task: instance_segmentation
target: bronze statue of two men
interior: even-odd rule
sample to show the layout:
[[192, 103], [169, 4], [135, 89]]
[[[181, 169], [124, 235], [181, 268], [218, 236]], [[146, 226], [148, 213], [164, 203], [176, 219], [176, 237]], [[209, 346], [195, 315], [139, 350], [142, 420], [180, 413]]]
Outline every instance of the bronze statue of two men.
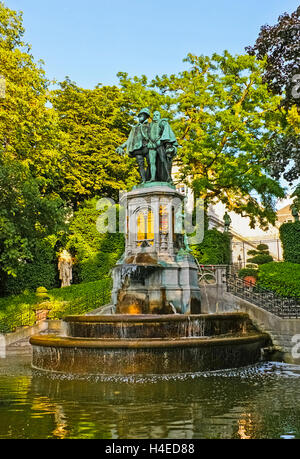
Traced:
[[167, 119], [161, 117], [160, 113], [156, 110], [153, 114], [152, 121], [153, 122], [149, 123], [150, 112], [148, 108], [144, 108], [138, 114], [138, 124], [133, 127], [128, 138], [116, 151], [120, 154], [124, 154], [125, 147], [130, 157], [135, 157], [137, 161], [142, 182], [168, 182], [172, 183], [171, 171], [173, 158], [176, 154], [178, 145], [176, 138], [171, 128]]

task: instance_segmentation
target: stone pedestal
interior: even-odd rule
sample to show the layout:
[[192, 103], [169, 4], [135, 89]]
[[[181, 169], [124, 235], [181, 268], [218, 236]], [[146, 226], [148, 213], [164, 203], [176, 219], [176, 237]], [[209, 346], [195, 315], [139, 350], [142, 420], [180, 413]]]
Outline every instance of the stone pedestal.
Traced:
[[125, 207], [126, 237], [125, 253], [116, 265], [113, 271], [113, 280], [112, 303], [114, 304], [116, 313], [125, 314], [166, 314], [175, 312], [182, 313], [200, 313], [201, 308], [200, 293], [197, 274], [198, 269], [193, 257], [184, 246], [183, 231], [182, 232], [183, 222], [178, 216], [182, 216], [184, 196], [175, 190], [174, 186], [166, 183], [154, 183], [140, 186], [123, 196], [121, 204]]

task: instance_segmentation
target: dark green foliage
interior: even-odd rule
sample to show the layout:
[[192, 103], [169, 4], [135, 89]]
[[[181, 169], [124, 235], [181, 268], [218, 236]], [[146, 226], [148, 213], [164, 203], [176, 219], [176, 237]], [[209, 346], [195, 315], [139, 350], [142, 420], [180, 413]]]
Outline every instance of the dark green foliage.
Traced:
[[230, 264], [230, 236], [226, 233], [222, 233], [215, 229], [205, 231], [203, 242], [200, 244], [192, 246], [192, 251], [194, 256], [196, 257], [200, 264]]
[[5, 291], [5, 295], [18, 294], [27, 289], [31, 290], [35, 290], [36, 287], [42, 283], [48, 288], [53, 288], [56, 284], [56, 270], [54, 264], [40, 263], [36, 263], [32, 262], [27, 264], [23, 264], [18, 268], [16, 277], [9, 277], [6, 284]]
[[258, 274], [258, 270], [253, 268], [244, 268], [239, 271], [238, 275], [240, 278], [244, 278], [248, 276], [254, 277], [256, 279]]
[[283, 249], [283, 256], [285, 261], [292, 263], [300, 263], [300, 221], [297, 221], [293, 223], [285, 223], [281, 225], [280, 230], [280, 238], [282, 243]]
[[[40, 187], [40, 181], [32, 177], [28, 168], [13, 161], [3, 160], [0, 156], [0, 187], [1, 191], [0, 196], [0, 268], [2, 280], [7, 276], [15, 276], [20, 269], [23, 269], [22, 274], [25, 273], [25, 265], [28, 267], [30, 263], [34, 262], [34, 259], [39, 256], [37, 248], [42, 240], [50, 234], [53, 234], [63, 227], [63, 219], [64, 215], [62, 202], [60, 199], [44, 197]], [[40, 258], [43, 259], [43, 252]]]
[[269, 252], [269, 248], [267, 244], [261, 244], [257, 245], [257, 250], [261, 252], [264, 251], [268, 252], [267, 253]]
[[260, 265], [271, 262], [273, 261], [273, 257], [269, 254], [269, 250], [268, 245], [264, 244], [261, 244], [257, 245], [256, 250], [252, 249], [247, 252], [248, 255], [252, 255], [252, 258], [248, 258], [247, 262], [257, 264], [255, 265]]
[[257, 251], [254, 249], [250, 250], [248, 250], [247, 253], [249, 255], [253, 255], [253, 256], [257, 255]]
[[100, 307], [106, 304], [110, 303], [111, 298], [112, 280], [109, 278], [105, 278], [94, 282], [84, 283], [58, 289], [52, 289], [49, 293], [51, 304], [51, 310], [49, 314], [49, 318], [59, 319], [67, 315], [78, 314], [84, 314]]
[[88, 258], [84, 258], [83, 260], [78, 263], [78, 277], [80, 282], [90, 282], [98, 280], [103, 278], [109, 276], [111, 270], [121, 255], [120, 251], [115, 252], [98, 252], [91, 254]]
[[284, 94], [284, 105], [290, 107], [294, 104], [300, 105], [299, 98], [295, 97], [295, 93], [293, 90], [293, 76], [300, 73], [299, 61], [300, 45], [300, 6], [292, 14], [284, 13], [278, 18], [278, 23], [272, 26], [266, 25], [262, 26], [258, 37], [254, 46], [245, 48], [249, 54], [254, 55], [259, 59], [263, 59], [267, 55], [267, 64], [263, 74], [264, 79], [267, 83], [270, 90], [275, 94]]
[[[49, 310], [50, 308], [49, 318], [58, 319], [71, 314], [83, 314], [87, 312], [98, 308], [110, 302], [112, 283], [111, 279], [104, 279], [96, 282], [87, 283], [68, 287], [53, 289], [48, 291], [49, 301]], [[20, 295], [0, 298], [0, 333], [6, 333], [12, 331], [18, 326], [33, 325], [35, 321], [35, 315], [34, 310], [36, 310], [38, 300], [35, 292], [28, 291]]]
[[248, 262], [253, 263], [259, 265], [265, 264], [273, 261], [273, 257], [271, 255], [267, 254], [258, 254], [254, 256], [253, 257], [248, 259]]
[[56, 236], [52, 236], [41, 240], [37, 240], [31, 250], [33, 258], [30, 260], [20, 262], [16, 269], [16, 277], [7, 277], [4, 289], [4, 293], [7, 295], [16, 295], [27, 289], [30, 290], [34, 290], [43, 285], [47, 290], [58, 286], [57, 263], [55, 249]]
[[[67, 248], [75, 257], [76, 263], [74, 266], [74, 282], [90, 282], [98, 280], [109, 275], [112, 268], [124, 252], [124, 235], [121, 233], [99, 233], [96, 226], [97, 220], [101, 213], [96, 207], [98, 200], [96, 197], [88, 201], [85, 201], [75, 213], [69, 229], [69, 239], [67, 243]], [[118, 212], [116, 212], [116, 217], [118, 220]]]
[[58, 119], [60, 131], [59, 145], [58, 149], [63, 160], [57, 161], [59, 172], [55, 185], [60, 196], [65, 200], [72, 203], [76, 210], [78, 204], [97, 194], [103, 196], [118, 197], [118, 192], [137, 183], [138, 176], [135, 161], [127, 156], [123, 157], [116, 153], [116, 147], [122, 144], [127, 136], [131, 119], [124, 108], [125, 101], [121, 91], [115, 86], [103, 86], [99, 85], [93, 89], [80, 88], [68, 78], [59, 84], [59, 89], [53, 91], [51, 101]]
[[298, 181], [300, 169], [299, 152], [300, 147], [299, 134], [300, 104], [299, 89], [300, 87], [299, 82], [300, 66], [299, 62], [300, 44], [300, 6], [291, 14], [284, 13], [278, 18], [278, 22], [273, 25], [264, 25], [262, 26], [258, 37], [253, 47], [247, 47], [246, 49], [251, 55], [255, 55], [258, 59], [262, 59], [266, 57], [266, 66], [263, 72], [263, 81], [267, 83], [269, 89], [272, 93], [281, 95], [280, 104], [278, 112], [282, 118], [281, 123], [283, 130], [282, 132], [274, 132], [271, 139], [265, 150], [265, 163], [273, 177], [279, 179], [281, 175], [289, 182]]
[[287, 296], [300, 298], [300, 264], [285, 262], [272, 262], [259, 267], [258, 278], [258, 285], [266, 289], [271, 290], [283, 296]]

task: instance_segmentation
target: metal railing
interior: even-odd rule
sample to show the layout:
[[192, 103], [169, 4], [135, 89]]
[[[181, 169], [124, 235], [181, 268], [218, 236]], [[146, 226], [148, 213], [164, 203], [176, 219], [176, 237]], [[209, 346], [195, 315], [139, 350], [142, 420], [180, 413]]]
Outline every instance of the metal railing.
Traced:
[[250, 283], [243, 279], [238, 278], [238, 276], [228, 271], [226, 280], [228, 292], [258, 306], [267, 311], [282, 318], [300, 318], [300, 299], [292, 297], [286, 297], [280, 296], [274, 292], [268, 290], [255, 284]]

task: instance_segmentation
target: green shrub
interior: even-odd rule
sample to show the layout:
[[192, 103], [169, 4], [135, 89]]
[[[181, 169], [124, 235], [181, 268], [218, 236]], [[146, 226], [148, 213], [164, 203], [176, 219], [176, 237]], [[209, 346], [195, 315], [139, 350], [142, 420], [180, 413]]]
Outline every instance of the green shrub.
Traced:
[[80, 282], [92, 282], [109, 276], [111, 270], [114, 266], [120, 257], [119, 253], [98, 252], [98, 253], [93, 254], [88, 258], [82, 260], [78, 265], [78, 275]]
[[84, 283], [58, 289], [54, 289], [47, 293], [49, 293], [51, 304], [51, 310], [49, 314], [49, 318], [60, 319], [67, 315], [78, 314], [84, 314], [95, 309], [99, 308], [104, 305], [110, 303], [111, 297], [112, 281], [109, 277], [95, 282]]
[[272, 263], [265, 264], [259, 267], [258, 276], [258, 285], [266, 289], [271, 290], [275, 292], [280, 295], [284, 296], [300, 298], [300, 264], [285, 262], [270, 262]]
[[269, 248], [267, 244], [258, 244], [257, 247], [256, 247], [259, 252], [263, 252], [264, 251], [268, 253], [269, 253]]
[[250, 264], [261, 265], [272, 262], [273, 261], [273, 257], [269, 254], [269, 250], [268, 245], [264, 244], [258, 244], [256, 248], [257, 249], [252, 249], [247, 251], [247, 255], [252, 255], [252, 258], [248, 258], [246, 262], [250, 262]]
[[29, 292], [19, 295], [0, 298], [0, 333], [7, 333], [13, 331], [18, 327], [26, 325], [29, 326], [35, 324], [35, 314], [33, 308], [36, 303], [36, 297], [34, 292]]
[[200, 244], [195, 245], [191, 247], [193, 255], [196, 257], [200, 264], [230, 264], [230, 236], [226, 233], [222, 233], [215, 229], [205, 231], [203, 242]]
[[[52, 289], [48, 292], [49, 300], [46, 305], [50, 310], [48, 317], [54, 319], [60, 319], [67, 315], [76, 314], [84, 314], [89, 311], [96, 309], [106, 304], [110, 303], [112, 283], [111, 279], [103, 279], [96, 282], [82, 284], [72, 285], [68, 287]], [[34, 310], [38, 309], [37, 298], [35, 292], [27, 292], [29, 293], [19, 295], [0, 298], [0, 333], [7, 333], [15, 330], [16, 327], [27, 325], [33, 325], [35, 322], [35, 315]]]
[[44, 287], [38, 287], [36, 290], [36, 294], [37, 302], [41, 302], [48, 301], [49, 299], [49, 297], [47, 289]]
[[70, 225], [68, 239], [66, 247], [72, 254], [75, 258], [76, 262], [73, 267], [73, 283], [90, 282], [98, 280], [108, 276], [110, 271], [122, 254], [123, 254], [125, 245], [123, 233], [99, 233], [96, 225], [98, 217], [101, 213], [96, 207], [98, 199], [94, 198], [84, 202], [74, 216]]
[[261, 254], [263, 253], [259, 254], [258, 254], [247, 260], [248, 262], [253, 263], [259, 265], [261, 265], [272, 262], [273, 261], [273, 257], [271, 255], [267, 254]]
[[283, 256], [285, 261], [292, 263], [300, 263], [300, 221], [297, 221], [293, 223], [285, 223], [281, 225], [280, 230], [280, 238], [282, 243], [283, 249]]
[[238, 273], [238, 275], [240, 278], [244, 278], [248, 276], [254, 277], [256, 279], [258, 274], [258, 270], [257, 269], [249, 268], [242, 268]]
[[4, 293], [7, 295], [15, 295], [19, 294], [25, 290], [36, 290], [36, 288], [42, 285], [47, 289], [50, 289], [58, 286], [57, 265], [56, 255], [54, 246], [56, 241], [55, 235], [36, 242], [34, 249], [32, 251], [34, 256], [33, 260], [28, 260], [19, 264], [16, 274], [16, 278], [11, 276], [6, 279], [4, 289]]

